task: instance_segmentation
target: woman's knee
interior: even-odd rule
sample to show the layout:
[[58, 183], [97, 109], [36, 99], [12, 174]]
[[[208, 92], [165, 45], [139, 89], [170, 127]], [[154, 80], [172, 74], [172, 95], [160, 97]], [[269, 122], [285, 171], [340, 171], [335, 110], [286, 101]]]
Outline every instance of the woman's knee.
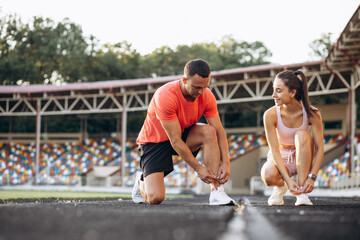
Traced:
[[276, 169], [270, 168], [269, 168], [268, 164], [266, 164], [262, 167], [261, 172], [261, 177], [266, 186], [273, 186], [278, 184], [282, 177], [280, 175]]
[[268, 174], [262, 174], [262, 179], [266, 186], [272, 186], [276, 185], [276, 184], [277, 180], [276, 182], [274, 177], [276, 176], [272, 176]]
[[311, 144], [312, 140], [312, 138], [309, 132], [305, 130], [300, 130], [296, 132], [295, 137], [295, 144], [298, 144], [300, 146], [305, 146]]

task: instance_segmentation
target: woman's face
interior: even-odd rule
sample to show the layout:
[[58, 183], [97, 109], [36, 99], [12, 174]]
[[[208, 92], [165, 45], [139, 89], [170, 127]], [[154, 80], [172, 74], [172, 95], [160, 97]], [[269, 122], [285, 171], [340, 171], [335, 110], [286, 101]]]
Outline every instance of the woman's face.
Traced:
[[276, 105], [280, 106], [280, 105], [289, 103], [295, 95], [296, 90], [289, 91], [289, 89], [280, 78], [275, 78], [274, 82], [273, 83], [273, 92], [272, 96], [274, 100]]

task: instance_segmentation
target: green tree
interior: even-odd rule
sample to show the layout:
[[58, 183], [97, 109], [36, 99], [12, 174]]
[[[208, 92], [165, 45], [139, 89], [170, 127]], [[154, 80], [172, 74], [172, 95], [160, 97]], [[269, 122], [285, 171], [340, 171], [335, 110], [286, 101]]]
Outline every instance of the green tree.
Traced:
[[85, 71], [85, 65], [87, 58], [87, 51], [88, 45], [82, 31], [81, 27], [69, 21], [69, 19], [66, 19], [62, 22], [57, 24], [56, 28], [54, 29], [55, 33], [55, 38], [54, 42], [56, 43], [56, 56], [58, 61], [57, 64], [58, 64], [57, 69], [61, 75], [65, 78], [67, 82], [73, 82], [81, 80], [86, 80]]
[[18, 43], [24, 40], [24, 35], [27, 30], [28, 26], [22, 23], [20, 18], [15, 15], [7, 15], [0, 18], [0, 83], [5, 84], [16, 84], [16, 81], [23, 79], [28, 80], [36, 77], [38, 73], [36, 69], [35, 64], [31, 59], [24, 55], [17, 54], [14, 50], [18, 45]]
[[221, 65], [217, 66], [218, 70], [223, 69], [227, 69], [250, 66], [267, 64], [270, 62], [266, 59], [272, 56], [271, 51], [267, 49], [263, 43], [259, 41], [251, 42], [242, 41], [240, 42], [236, 41], [232, 36], [226, 36], [222, 38], [222, 42], [219, 47], [219, 52], [221, 60]]
[[324, 58], [327, 57], [329, 51], [333, 43], [331, 39], [332, 35], [330, 32], [326, 34], [322, 33], [319, 39], [316, 39], [309, 44], [309, 45], [313, 52], [312, 54], [318, 57]]
[[211, 67], [212, 70], [219, 70], [218, 67], [221, 63], [221, 59], [219, 53], [219, 49], [216, 43], [196, 43], [190, 46], [184, 45], [178, 45], [176, 49], [176, 54], [179, 60], [178, 59], [179, 69], [179, 73], [182, 73], [184, 65], [191, 59], [195, 59], [198, 58], [203, 59], [207, 61]]
[[23, 24], [20, 19], [15, 15], [7, 15], [1, 19], [0, 40], [0, 80], [2, 84], [15, 84], [18, 82], [39, 83], [50, 82], [55, 79], [70, 82], [78, 81], [84, 78], [84, 68], [87, 57], [86, 50], [88, 46], [84, 38], [80, 27], [66, 19], [62, 22], [57, 24], [52, 20], [48, 18], [34, 17], [31, 23]]
[[134, 49], [132, 49], [132, 45], [125, 41], [114, 44], [104, 44], [100, 50], [98, 51], [93, 59], [92, 71], [95, 78], [94, 80], [113, 79], [129, 79], [138, 78], [139, 74], [141, 55]]
[[186, 62], [191, 59], [202, 58], [208, 62], [212, 70], [218, 70], [242, 67], [265, 64], [269, 63], [268, 59], [272, 54], [265, 46], [262, 42], [258, 41], [250, 43], [245, 41], [240, 42], [229, 36], [225, 36], [221, 41], [219, 45], [215, 43], [195, 43], [190, 46], [184, 45], [179, 45], [174, 49], [167, 46], [163, 46], [157, 49], [150, 54], [144, 56], [142, 60], [142, 74], [146, 76], [161, 76], [182, 74], [183, 68]]
[[163, 46], [159, 48], [158, 48], [151, 53], [146, 55], [142, 57], [141, 62], [141, 77], [144, 77], [174, 75], [178, 74], [177, 58], [176, 60], [175, 55], [175, 54], [174, 50], [167, 46]]
[[173, 75], [182, 74], [185, 63], [190, 59], [201, 58], [208, 62], [212, 70], [218, 70], [242, 67], [269, 63], [267, 59], [272, 55], [262, 42], [258, 41], [253, 42], [239, 41], [230, 36], [223, 37], [219, 43], [195, 43], [189, 46], [185, 45], [178, 45], [173, 49], [167, 46], [163, 46], [154, 50], [152, 53], [142, 56], [126, 41], [119, 42], [115, 44], [105, 44], [98, 48], [98, 40], [92, 35], [88, 38], [84, 37], [81, 27], [67, 19], [57, 23], [48, 18], [34, 17], [30, 23], [26, 24], [22, 23], [21, 19], [15, 15], [6, 15], [0, 19], [0, 84], [26, 84], [45, 83], [56, 84], [64, 82], [95, 81], [118, 79], [132, 79], [142, 77]]

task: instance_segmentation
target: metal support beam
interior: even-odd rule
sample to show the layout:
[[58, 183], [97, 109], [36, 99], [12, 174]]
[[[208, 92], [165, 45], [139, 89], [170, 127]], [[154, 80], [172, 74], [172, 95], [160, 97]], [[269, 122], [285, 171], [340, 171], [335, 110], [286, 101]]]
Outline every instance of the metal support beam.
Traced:
[[41, 110], [40, 112], [41, 106], [41, 101], [39, 98], [36, 103], [36, 139], [35, 143], [36, 147], [35, 162], [36, 162], [35, 171], [35, 185], [38, 184], [39, 175], [39, 171], [40, 153], [40, 144], [41, 126]]
[[[351, 119], [351, 130], [349, 139], [351, 139], [350, 143], [349, 141], [350, 147], [350, 156], [351, 166], [351, 174], [352, 176], [355, 172], [355, 145], [357, 142], [355, 139], [356, 119], [356, 102], [355, 97], [356, 91], [355, 87], [352, 87], [351, 90], [351, 109], [350, 107], [351, 113], [350, 115]], [[351, 78], [352, 86], [354, 86], [354, 74], [352, 74]]]
[[121, 160], [122, 158], [121, 165], [122, 184], [122, 186], [125, 186], [125, 179], [126, 181], [125, 174], [125, 168], [127, 160], [126, 155], [126, 148], [127, 130], [126, 132], [127, 126], [127, 113], [126, 109], [127, 99], [126, 93], [123, 97], [123, 102], [122, 121], [122, 143]]
[[[156, 89], [137, 90], [123, 88], [111, 89], [108, 91], [102, 91], [94, 93], [90, 93], [85, 91], [72, 94], [62, 95], [50, 95], [38, 97], [34, 97], [34, 100], [41, 99], [41, 112], [42, 116], [53, 115], [80, 114], [103, 113], [118, 113], [123, 112], [123, 108], [126, 107], [126, 112], [135, 111], [146, 111], [152, 95]], [[219, 77], [218, 81], [212, 83], [209, 88], [211, 89], [217, 100], [218, 104], [227, 104], [241, 102], [265, 101], [271, 98], [272, 91], [271, 86], [274, 73], [269, 72], [267, 76], [258, 77], [255, 75], [246, 80], [242, 79], [224, 80]], [[347, 73], [353, 69], [332, 70], [328, 67], [329, 70], [320, 69], [319, 71], [306, 72], [308, 79], [309, 95], [324, 95], [347, 91], [350, 87], [350, 81]], [[36, 112], [25, 96], [17, 95], [14, 97], [0, 98], [0, 116], [35, 116]], [[127, 102], [125, 106], [122, 104], [122, 98], [126, 94]], [[356, 84], [360, 85], [359, 80]]]

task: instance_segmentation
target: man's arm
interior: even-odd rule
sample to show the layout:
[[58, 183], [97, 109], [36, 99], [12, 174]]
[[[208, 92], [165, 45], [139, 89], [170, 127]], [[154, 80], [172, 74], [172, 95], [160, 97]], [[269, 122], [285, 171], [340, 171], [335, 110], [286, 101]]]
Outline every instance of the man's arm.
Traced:
[[181, 138], [181, 129], [180, 124], [178, 120], [177, 120], [169, 122], [165, 122], [161, 121], [161, 123], [163, 127], [169, 138], [171, 144], [174, 149], [184, 161], [188, 164], [197, 172], [200, 179], [206, 183], [210, 184], [211, 183], [215, 180], [217, 180], [216, 176], [208, 169], [200, 164], [193, 155], [191, 151], [184, 141]]
[[220, 151], [221, 161], [228, 164], [230, 163], [229, 158], [229, 151], [227, 138], [226, 133], [221, 123], [220, 118], [221, 117], [217, 116], [213, 118], [206, 119], [209, 125], [215, 128], [217, 134]]
[[218, 179], [221, 184], [222, 184], [228, 181], [230, 174], [230, 165], [229, 150], [227, 138], [226, 133], [221, 123], [220, 118], [218, 115], [215, 117], [206, 119], [209, 125], [215, 128], [216, 130], [220, 152], [220, 158], [221, 161], [219, 170], [217, 174]]

